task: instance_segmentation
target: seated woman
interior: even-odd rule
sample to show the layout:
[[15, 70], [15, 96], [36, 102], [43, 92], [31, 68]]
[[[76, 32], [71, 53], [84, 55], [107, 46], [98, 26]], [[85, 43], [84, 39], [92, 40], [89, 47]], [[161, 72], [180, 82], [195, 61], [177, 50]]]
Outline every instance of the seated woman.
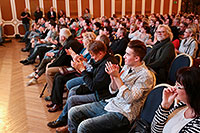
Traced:
[[[177, 78], [176, 85], [168, 88], [165, 88], [163, 92], [163, 99], [154, 117], [151, 127], [151, 132], [154, 133], [162, 133], [160, 132], [167, 133], [190, 132], [200, 132], [200, 127], [199, 123], [200, 119], [200, 96], [199, 92], [200, 84], [199, 85], [200, 81], [199, 74], [200, 76], [200, 70], [199, 68], [191, 67], [184, 67], [186, 68], [181, 68], [177, 73]], [[175, 99], [182, 102], [180, 102], [171, 109], [170, 108], [174, 102]]]

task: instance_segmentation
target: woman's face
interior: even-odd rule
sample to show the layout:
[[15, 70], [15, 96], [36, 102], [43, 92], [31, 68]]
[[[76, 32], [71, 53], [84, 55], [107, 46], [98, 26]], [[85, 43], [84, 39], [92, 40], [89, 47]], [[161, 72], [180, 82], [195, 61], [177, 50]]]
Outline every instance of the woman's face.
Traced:
[[178, 82], [176, 82], [175, 85], [176, 91], [178, 95], [177, 95], [176, 99], [184, 102], [185, 103], [187, 103], [187, 97], [186, 92], [183, 85], [182, 85]]

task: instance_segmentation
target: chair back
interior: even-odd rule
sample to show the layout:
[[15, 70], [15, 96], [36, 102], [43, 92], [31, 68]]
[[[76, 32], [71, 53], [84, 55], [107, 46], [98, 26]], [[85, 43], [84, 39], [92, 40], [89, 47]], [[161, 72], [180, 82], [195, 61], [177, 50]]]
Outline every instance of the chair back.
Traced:
[[178, 70], [179, 69], [183, 67], [191, 67], [193, 65], [193, 61], [192, 57], [184, 53], [177, 55], [175, 59], [173, 60], [169, 70], [168, 79], [168, 83], [172, 85], [174, 85], [176, 80], [176, 73]]
[[147, 50], [147, 54], [153, 47], [151, 45], [146, 45]]
[[142, 119], [149, 123], [150, 125], [152, 121], [155, 114], [155, 112], [158, 108], [158, 107], [161, 103], [162, 99], [162, 95], [163, 89], [168, 87], [171, 85], [167, 84], [163, 83], [164, 84], [159, 84], [155, 86], [153, 90], [149, 93], [146, 100], [140, 115], [140, 119]]
[[113, 56], [115, 56], [119, 63], [120, 68], [121, 67], [123, 58], [122, 57], [120, 54], [116, 54]]

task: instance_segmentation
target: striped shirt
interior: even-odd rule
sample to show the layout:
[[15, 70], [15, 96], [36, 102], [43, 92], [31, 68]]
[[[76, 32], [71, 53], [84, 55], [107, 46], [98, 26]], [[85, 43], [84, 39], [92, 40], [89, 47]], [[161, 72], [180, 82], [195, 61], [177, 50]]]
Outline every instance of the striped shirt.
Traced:
[[[124, 85], [119, 88], [118, 91], [112, 91], [111, 86], [109, 86], [109, 91], [110, 89], [111, 94], [118, 92], [116, 96], [105, 101], [108, 102], [104, 109], [109, 112], [118, 112], [122, 114], [126, 117], [127, 117], [130, 122], [131, 122], [138, 116], [146, 98], [148, 94], [154, 86], [154, 80], [155, 80], [152, 72], [148, 70], [147, 66], [146, 68], [144, 61], [143, 64], [140, 66], [136, 67], [133, 69], [126, 65], [123, 67], [122, 71], [124, 71], [122, 75], [121, 76], [122, 82], [123, 80]], [[129, 73], [129, 71], [131, 68], [133, 72]]]
[[[163, 109], [161, 106], [161, 104], [155, 114], [154, 118], [151, 125], [151, 132], [154, 133], [162, 133], [163, 131], [163, 129], [168, 119], [168, 116], [175, 110], [181, 107], [185, 106], [185, 104], [181, 102], [179, 103], [173, 108], [169, 110]], [[200, 116], [199, 116], [195, 118], [189, 122], [184, 126], [183, 127], [179, 132], [180, 133], [199, 133], [200, 131]]]

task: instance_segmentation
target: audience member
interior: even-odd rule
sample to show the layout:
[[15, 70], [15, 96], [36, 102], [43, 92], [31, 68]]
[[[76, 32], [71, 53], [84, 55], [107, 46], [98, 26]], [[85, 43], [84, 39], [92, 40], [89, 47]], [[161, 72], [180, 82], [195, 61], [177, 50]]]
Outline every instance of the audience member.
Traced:
[[48, 20], [52, 20], [51, 19], [55, 21], [56, 21], [56, 12], [55, 12], [53, 7], [50, 7], [50, 11], [48, 11], [47, 16]]
[[[200, 73], [200, 69], [192, 67], [194, 68], [185, 67], [187, 68], [182, 68], [178, 70], [176, 77], [176, 82], [175, 86], [172, 86], [164, 89], [162, 97], [163, 97], [162, 100], [161, 104], [155, 114], [151, 127], [151, 132], [154, 133], [161, 133], [193, 132], [200, 132], [200, 127], [199, 123], [200, 119], [200, 104], [199, 102], [200, 98], [199, 93], [200, 83], [199, 85], [200, 79], [199, 77]], [[180, 102], [177, 104], [172, 108], [171, 109], [173, 102], [174, 104], [175, 99]]]
[[36, 9], [36, 10], [34, 13], [35, 21], [37, 24], [38, 20], [39, 19], [43, 17], [43, 12], [39, 9], [41, 8], [37, 6]]
[[171, 41], [173, 37], [173, 35], [169, 26], [165, 25], [159, 25], [157, 30], [156, 32], [157, 36], [157, 40], [158, 40], [156, 44], [154, 44], [152, 49], [148, 52], [144, 59], [145, 62], [147, 66], [153, 69], [156, 73], [157, 84], [159, 83], [163, 83], [167, 81], [167, 79], [169, 68], [171, 64], [171, 63], [175, 57], [175, 49], [173, 44]]
[[25, 34], [28, 30], [29, 32], [30, 22], [30, 18], [31, 20], [30, 15], [27, 8], [26, 9], [25, 7], [24, 12], [21, 13], [21, 17], [22, 21], [25, 31]]

